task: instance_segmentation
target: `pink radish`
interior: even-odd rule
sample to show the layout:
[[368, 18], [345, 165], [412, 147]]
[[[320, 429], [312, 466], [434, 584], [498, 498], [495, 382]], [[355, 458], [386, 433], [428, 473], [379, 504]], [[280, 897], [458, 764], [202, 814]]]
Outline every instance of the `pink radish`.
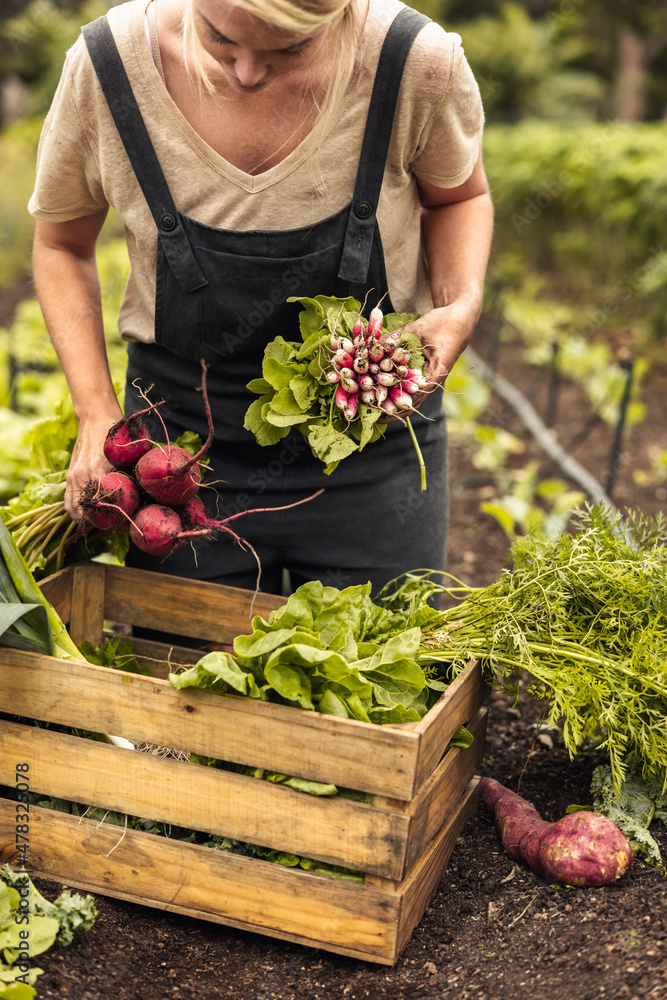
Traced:
[[419, 387], [414, 381], [408, 380], [403, 381], [401, 386], [404, 391], [412, 395], [417, 393], [419, 391]]
[[341, 377], [341, 384], [342, 386], [348, 394], [352, 394], [357, 393], [359, 388], [358, 384], [354, 378], [348, 377]]
[[384, 358], [385, 350], [379, 341], [375, 341], [368, 347], [369, 357], [372, 362], [378, 363]]
[[391, 354], [391, 360], [398, 365], [405, 365], [410, 359], [411, 353], [409, 349], [398, 346]]
[[347, 406], [348, 400], [348, 394], [342, 386], [342, 385], [337, 387], [334, 398], [335, 406], [340, 409], [344, 411]]
[[211, 534], [208, 530], [185, 531], [181, 520], [177, 512], [171, 508], [156, 504], [151, 504], [139, 510], [130, 529], [131, 538], [135, 545], [143, 551], [151, 555], [162, 556], [170, 554], [184, 541], [191, 538]]
[[117, 469], [133, 467], [139, 459], [152, 448], [152, 442], [148, 431], [140, 418], [163, 404], [164, 399], [119, 421], [111, 427], [104, 443], [103, 452], [108, 461]]
[[389, 397], [399, 410], [412, 408], [412, 402], [411, 397], [408, 393], [404, 392], [400, 386], [397, 386], [389, 389]]
[[383, 314], [379, 307], [375, 307], [370, 313], [368, 330], [369, 334], [373, 334], [376, 339], [379, 338], [382, 328], [383, 318]]
[[353, 364], [353, 357], [351, 353], [342, 349], [337, 351], [334, 356], [334, 362], [340, 371], [341, 368], [352, 368]]
[[338, 384], [341, 380], [341, 376], [339, 372], [333, 371], [329, 371], [331, 372], [326, 373], [326, 380], [331, 384]]
[[[360, 316], [355, 323], [352, 331], [354, 346], [356, 347], [361, 346], [365, 341], [366, 331], [363, 320]], [[357, 338], [361, 338], [358, 344], [357, 342]]]
[[351, 395], [348, 400], [347, 406], [345, 408], [343, 412], [345, 417], [350, 421], [354, 420], [357, 414], [358, 405], [357, 396], [355, 395]]
[[125, 473], [118, 471], [111, 471], [96, 481], [89, 482], [81, 493], [79, 503], [84, 513], [84, 521], [101, 531], [112, 531], [125, 526], [140, 505], [140, 491], [134, 479]]

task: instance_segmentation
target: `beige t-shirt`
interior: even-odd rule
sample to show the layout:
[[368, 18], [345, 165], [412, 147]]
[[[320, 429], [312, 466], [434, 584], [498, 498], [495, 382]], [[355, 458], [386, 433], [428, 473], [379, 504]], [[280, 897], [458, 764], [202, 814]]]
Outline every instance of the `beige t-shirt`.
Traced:
[[[140, 109], [178, 211], [209, 226], [234, 230], [285, 230], [309, 225], [335, 214], [351, 200], [375, 70], [385, 33], [402, 4], [395, 0], [372, 0], [361, 38], [361, 70], [353, 78], [343, 104], [321, 146], [320, 159], [326, 194], [316, 192], [308, 160], [314, 150], [311, 134], [279, 164], [253, 176], [228, 163], [199, 137], [172, 100], [152, 57], [145, 30], [146, 0], [132, 0], [109, 11], [108, 18]], [[397, 311], [426, 312], [432, 305], [420, 239], [419, 205], [415, 177], [441, 187], [456, 187], [468, 178], [480, 152], [483, 115], [479, 91], [463, 53], [460, 37], [431, 22], [417, 36], [406, 65], [377, 214], [392, 302]], [[81, 37], [68, 52], [60, 84], [45, 122], [39, 146], [36, 187], [28, 207], [32, 215], [45, 221], [66, 222], [113, 206], [125, 225], [131, 271], [119, 319], [120, 331], [127, 340], [154, 341], [156, 227], [112, 119]]]

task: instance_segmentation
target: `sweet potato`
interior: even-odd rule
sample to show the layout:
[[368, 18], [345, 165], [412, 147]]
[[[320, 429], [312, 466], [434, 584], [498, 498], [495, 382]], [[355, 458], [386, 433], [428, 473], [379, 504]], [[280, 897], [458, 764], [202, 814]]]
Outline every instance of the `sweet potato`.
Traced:
[[621, 876], [632, 862], [633, 856], [630, 844], [617, 826], [606, 817], [594, 812], [581, 811], [566, 815], [555, 823], [545, 822], [531, 804], [493, 779], [485, 777], [480, 782], [480, 793], [482, 800], [494, 817], [505, 852], [511, 859], [525, 862], [540, 877], [580, 887], [608, 885]]

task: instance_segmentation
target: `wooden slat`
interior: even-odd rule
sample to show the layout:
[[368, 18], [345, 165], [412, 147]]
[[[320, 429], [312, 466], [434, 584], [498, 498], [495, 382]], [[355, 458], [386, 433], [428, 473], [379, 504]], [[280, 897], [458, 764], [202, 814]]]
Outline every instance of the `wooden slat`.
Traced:
[[238, 697], [222, 696], [194, 690], [176, 691], [168, 682], [87, 664], [8, 649], [1, 650], [2, 676], [0, 687], [0, 710], [8, 713], [121, 736], [136, 742], [146, 742], [379, 794], [390, 794], [397, 798], [412, 798], [420, 734]]
[[479, 777], [474, 777], [467, 787], [449, 818], [402, 883], [398, 891], [401, 896], [401, 907], [396, 952], [397, 956], [409, 941], [412, 932], [424, 913], [445, 869], [457, 839], [469, 818], [474, 813], [477, 803]]
[[434, 770], [456, 729], [470, 721], [475, 716], [487, 697], [489, 689], [484, 683], [480, 664], [472, 661], [449, 686], [436, 704], [418, 725], [416, 730], [421, 736], [419, 759], [416, 777], [416, 791]]
[[107, 567], [103, 564], [88, 563], [75, 566], [73, 578], [71, 616], [68, 630], [73, 641], [79, 646], [87, 639], [97, 646], [102, 642], [105, 613], [105, 584]]
[[39, 586], [48, 602], [52, 605], [65, 623], [69, 622], [71, 611], [72, 588], [74, 573], [74, 567], [70, 566], [40, 581]]
[[453, 809], [457, 808], [461, 794], [467, 787], [483, 757], [487, 715], [487, 710], [483, 707], [468, 727], [474, 738], [473, 744], [466, 748], [454, 748], [449, 751], [405, 811], [406, 816], [410, 817], [409, 844], [405, 870], [409, 870], [441, 828]]
[[312, 796], [275, 783], [225, 771], [128, 750], [46, 730], [5, 722], [0, 730], [0, 784], [13, 782], [15, 761], [29, 762], [31, 791], [42, 794], [227, 837], [393, 878], [400, 878], [405, 868], [409, 822], [405, 816], [339, 797]]
[[227, 643], [240, 634], [252, 632], [252, 616], [259, 615], [265, 617], [274, 609], [286, 603], [286, 599], [275, 595], [259, 593], [256, 597], [250, 591], [123, 567], [108, 566], [106, 577], [106, 598], [105, 613], [108, 620], [146, 627], [175, 634]]
[[[36, 876], [54, 879], [76, 888], [219, 923], [382, 964], [394, 963], [399, 898], [374, 887], [357, 884], [175, 841], [128, 829], [125, 833], [117, 827], [38, 808], [31, 808], [29, 871]], [[0, 862], [15, 861], [15, 804], [0, 798]]]

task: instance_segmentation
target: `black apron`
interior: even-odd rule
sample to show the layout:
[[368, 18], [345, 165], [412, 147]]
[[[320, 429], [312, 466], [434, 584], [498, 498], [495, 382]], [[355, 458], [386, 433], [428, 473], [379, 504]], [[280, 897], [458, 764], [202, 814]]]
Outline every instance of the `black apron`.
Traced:
[[[447, 521], [446, 430], [439, 392], [412, 418], [427, 464], [429, 491], [420, 494], [418, 466], [409, 436], [401, 423], [389, 425], [385, 439], [344, 460], [329, 478], [297, 430], [273, 447], [261, 448], [243, 427], [244, 414], [255, 397], [245, 385], [260, 375], [265, 345], [278, 335], [298, 341], [298, 305], [285, 302], [288, 296], [353, 295], [362, 303], [368, 294], [367, 313], [381, 298], [383, 311], [392, 311], [376, 214], [403, 70], [414, 39], [428, 18], [404, 7], [391, 24], [380, 54], [352, 199], [342, 210], [314, 225], [283, 231], [231, 231], [207, 226], [178, 212], [138, 107], [106, 17], [84, 27], [83, 35], [103, 92], [157, 228], [156, 344], [129, 344], [126, 411], [143, 407], [132, 382], [155, 387], [150, 397], [167, 399], [161, 411], [172, 439], [188, 428], [207, 435], [201, 393], [201, 358], [209, 364], [207, 384], [217, 439], [209, 453], [213, 472], [207, 479], [217, 483], [219, 515], [293, 502], [324, 486], [326, 492], [311, 503], [280, 514], [259, 514], [237, 519], [233, 527], [257, 549], [262, 562], [262, 590], [280, 592], [283, 568], [291, 572], [292, 586], [314, 577], [339, 587], [371, 580], [376, 588], [401, 571], [424, 565], [442, 568]], [[161, 562], [133, 550], [128, 562], [154, 570], [253, 588], [256, 574], [253, 558], [226, 535], [219, 542], [197, 545], [196, 558], [187, 546]], [[340, 521], [349, 525], [347, 547], [340, 534]], [[380, 533], [374, 530], [376, 518], [385, 525]], [[406, 544], [396, 548], [396, 530]]]

